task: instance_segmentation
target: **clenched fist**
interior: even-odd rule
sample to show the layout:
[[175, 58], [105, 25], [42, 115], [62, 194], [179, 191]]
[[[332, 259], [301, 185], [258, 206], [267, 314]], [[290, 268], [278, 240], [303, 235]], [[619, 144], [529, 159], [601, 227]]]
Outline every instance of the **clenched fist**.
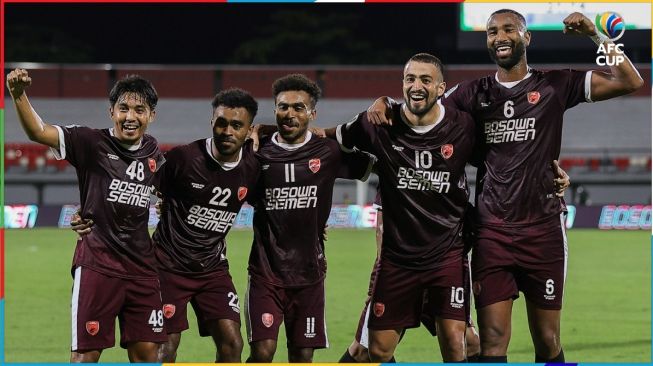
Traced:
[[581, 35], [592, 36], [596, 35], [596, 31], [595, 26], [589, 18], [582, 14], [578, 12], [572, 13], [563, 20], [565, 26], [563, 30], [564, 34]]
[[25, 69], [15, 69], [7, 75], [6, 83], [10, 93], [13, 98], [15, 99], [19, 97], [24, 93], [25, 89], [31, 85], [31, 79]]

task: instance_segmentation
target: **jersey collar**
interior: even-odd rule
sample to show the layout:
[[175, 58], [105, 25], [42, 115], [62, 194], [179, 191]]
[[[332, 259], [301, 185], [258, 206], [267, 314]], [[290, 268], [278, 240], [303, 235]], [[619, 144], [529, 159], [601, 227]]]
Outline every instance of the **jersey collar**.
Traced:
[[[444, 118], [445, 113], [445, 109], [441, 102], [439, 98], [436, 103], [440, 110], [439, 116], [435, 123], [423, 126], [414, 126], [409, 123], [405, 120], [402, 112], [401, 117], [401, 121], [405, 124], [415, 132], [419, 134], [424, 134], [430, 131], [438, 125]], [[402, 108], [406, 108], [406, 104], [402, 104]]]
[[[141, 138], [141, 140], [137, 143], [139, 144], [133, 145], [125, 144], [116, 139], [121, 146], [126, 149], [130, 151], [134, 151], [139, 150], [142, 144], [143, 138]], [[114, 128], [109, 128], [109, 132], [112, 137], [115, 137], [114, 130]]]
[[499, 81], [498, 77], [498, 73], [499, 72], [495, 73], [495, 80], [501, 85], [509, 89], [512, 88], [518, 84], [522, 81], [528, 78], [532, 75], [532, 69], [528, 66], [527, 73], [521, 80], [520, 80], [509, 82], [503, 82]]
[[217, 160], [215, 156], [214, 157], [212, 148], [213, 144], [213, 138], [207, 138], [206, 140], [206, 144], [205, 144], [208, 155], [225, 170], [230, 170], [236, 168], [240, 162], [242, 158], [242, 153], [243, 151], [242, 146], [239, 150], [239, 153], [237, 161], [233, 162], [224, 162]]
[[271, 140], [274, 144], [286, 150], [287, 150], [291, 151], [296, 150], [302, 147], [309, 142], [312, 137], [312, 133], [309, 131], [307, 131], [305, 139], [303, 142], [295, 144], [291, 144], [283, 143], [278, 141], [279, 134], [280, 133], [276, 132], [272, 135]]

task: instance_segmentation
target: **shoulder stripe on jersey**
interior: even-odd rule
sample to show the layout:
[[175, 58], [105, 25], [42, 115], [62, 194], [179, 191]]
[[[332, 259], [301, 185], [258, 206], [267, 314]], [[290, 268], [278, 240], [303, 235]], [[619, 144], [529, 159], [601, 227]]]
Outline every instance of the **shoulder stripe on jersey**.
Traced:
[[593, 103], [593, 101], [591, 98], [591, 86], [592, 70], [588, 71], [587, 72], [585, 78], [584, 86], [584, 90], [585, 98], [588, 103]]
[[50, 148], [50, 149], [54, 156], [56, 160], [64, 160], [66, 156], [66, 149], [65, 140], [62, 127], [61, 127], [57, 125], [53, 125], [57, 130], [58, 131], [59, 139], [59, 147], [58, 149], [51, 147]]
[[444, 98], [446, 98], [458, 88], [460, 84], [457, 84], [451, 88], [444, 93]]
[[[343, 144], [342, 131], [343, 126], [344, 126], [346, 129], [349, 124], [343, 125], [341, 124], [336, 126], [336, 139], [339, 144], [341, 150], [347, 153], [351, 153], [355, 150], [349, 148]], [[348, 122], [351, 123], [353, 122]]]

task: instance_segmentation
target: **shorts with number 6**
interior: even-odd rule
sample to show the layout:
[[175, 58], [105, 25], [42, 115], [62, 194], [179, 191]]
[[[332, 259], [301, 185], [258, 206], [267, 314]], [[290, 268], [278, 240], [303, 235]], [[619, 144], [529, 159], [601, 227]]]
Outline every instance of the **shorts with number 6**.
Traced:
[[567, 264], [567, 242], [564, 224], [564, 215], [563, 214], [526, 227], [514, 228], [482, 226], [478, 228], [478, 242], [472, 253], [472, 272], [473, 282], [472, 287], [477, 309], [502, 301], [518, 298], [520, 290], [527, 299], [541, 309], [558, 310], [562, 308], [564, 286]]

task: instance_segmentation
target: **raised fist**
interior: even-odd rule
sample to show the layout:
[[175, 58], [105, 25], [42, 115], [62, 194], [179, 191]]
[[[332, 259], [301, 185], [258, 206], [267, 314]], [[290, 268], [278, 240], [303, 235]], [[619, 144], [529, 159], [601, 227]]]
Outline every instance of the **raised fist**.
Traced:
[[11, 95], [14, 99], [19, 97], [23, 94], [25, 89], [31, 85], [31, 79], [25, 69], [15, 69], [7, 75], [6, 83], [8, 88]]

